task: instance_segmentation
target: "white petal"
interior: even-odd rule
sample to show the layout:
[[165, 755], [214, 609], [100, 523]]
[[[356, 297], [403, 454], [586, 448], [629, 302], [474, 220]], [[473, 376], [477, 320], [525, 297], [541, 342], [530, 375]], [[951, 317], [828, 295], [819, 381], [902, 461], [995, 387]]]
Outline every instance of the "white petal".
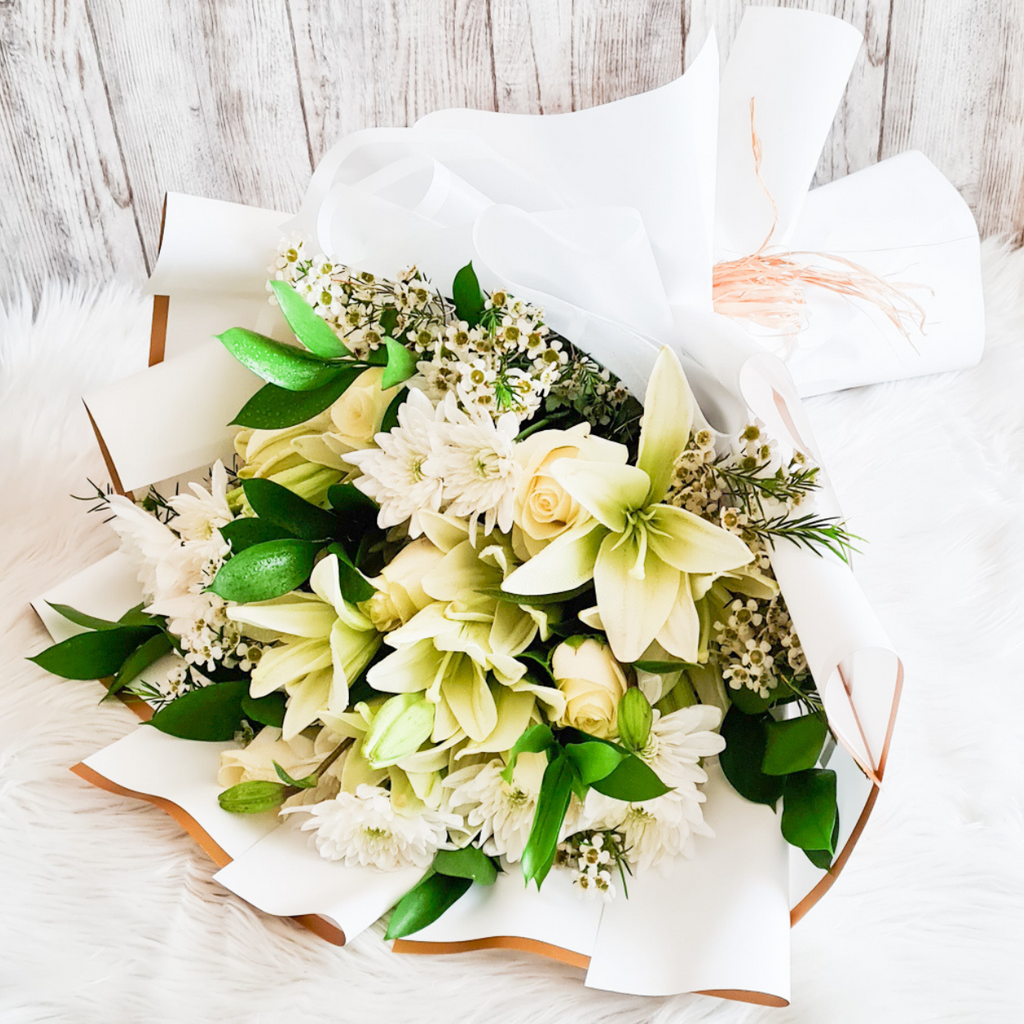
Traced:
[[564, 533], [543, 550], [510, 574], [503, 583], [503, 589], [511, 593], [527, 595], [546, 595], [571, 590], [589, 581], [593, 576], [595, 562], [607, 529], [595, 519], [589, 521]]
[[637, 466], [648, 474], [651, 484], [648, 498], [649, 502], [659, 502], [664, 496], [672, 479], [675, 463], [687, 444], [693, 417], [693, 400], [679, 360], [671, 350], [664, 346], [658, 356], [646, 390]]
[[657, 634], [657, 640], [669, 653], [688, 662], [697, 662], [700, 631], [699, 617], [692, 595], [688, 577], [685, 573], [681, 573], [676, 600], [666, 622]]
[[664, 561], [684, 572], [697, 574], [718, 573], [740, 567], [752, 561], [753, 555], [743, 541], [728, 531], [681, 508], [659, 504], [650, 523], [649, 542], [652, 550]]
[[625, 528], [626, 512], [642, 508], [652, 482], [647, 473], [635, 467], [610, 463], [591, 463], [576, 459], [558, 459], [550, 465], [549, 473], [579, 504], [585, 508], [601, 523], [617, 533]]

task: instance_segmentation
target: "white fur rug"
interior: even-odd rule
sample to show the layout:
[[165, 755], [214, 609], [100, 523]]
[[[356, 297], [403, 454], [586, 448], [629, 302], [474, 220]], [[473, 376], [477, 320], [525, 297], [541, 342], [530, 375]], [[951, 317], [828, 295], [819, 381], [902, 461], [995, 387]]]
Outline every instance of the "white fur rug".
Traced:
[[134, 728], [135, 718], [118, 704], [98, 705], [95, 685], [55, 680], [22, 659], [45, 645], [28, 600], [114, 548], [106, 528], [67, 495], [86, 493], [85, 477], [104, 478], [78, 395], [145, 364], [149, 303], [118, 285], [98, 293], [55, 287], [46, 291], [34, 323], [27, 299], [0, 313], [0, 635], [4, 670], [0, 703], [0, 1022], [302, 1021], [539, 1024], [667, 1022], [1015, 1022], [1024, 1019], [1024, 597], [1024, 529], [1024, 251], [1011, 255], [986, 245], [990, 343], [982, 365], [970, 371], [874, 387], [816, 400], [810, 406], [824, 452], [854, 530], [871, 540], [858, 564], [859, 577], [906, 662], [907, 681], [884, 795], [853, 859], [832, 892], [793, 933], [793, 1006], [768, 1010], [691, 996], [654, 1001], [583, 990], [576, 970], [524, 955], [497, 952], [446, 957], [398, 957], [387, 951], [378, 928], [343, 950], [330, 947], [289, 922], [264, 917], [212, 883], [213, 866], [174, 823], [153, 807], [96, 791], [67, 772], [68, 766]]

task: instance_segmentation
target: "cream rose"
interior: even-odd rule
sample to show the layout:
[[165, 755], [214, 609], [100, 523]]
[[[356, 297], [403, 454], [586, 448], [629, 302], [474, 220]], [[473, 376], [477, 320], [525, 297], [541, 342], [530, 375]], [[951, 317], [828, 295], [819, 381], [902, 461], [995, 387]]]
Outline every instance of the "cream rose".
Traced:
[[424, 537], [416, 540], [406, 546], [384, 567], [379, 576], [369, 581], [378, 591], [361, 606], [379, 632], [387, 632], [407, 622], [419, 611], [434, 600], [426, 594], [422, 586], [423, 577], [443, 559], [444, 553]]
[[617, 733], [617, 707], [628, 686], [625, 672], [605, 642], [590, 638], [580, 641], [576, 638], [561, 643], [552, 654], [551, 666], [556, 685], [566, 698], [566, 709], [556, 724], [562, 727], [571, 727], [601, 738], [609, 738]]
[[380, 386], [384, 371], [384, 367], [373, 367], [362, 372], [330, 409], [330, 415], [335, 429], [327, 434], [325, 438], [333, 449], [339, 445], [339, 453], [370, 447], [373, 443], [374, 435], [379, 432], [385, 412], [400, 389], [400, 385], [384, 390]]
[[522, 469], [514, 500], [513, 521], [522, 532], [524, 544], [529, 554], [535, 554], [561, 533], [575, 525], [586, 513], [577, 502], [550, 473], [550, 467], [558, 460], [564, 458], [625, 464], [629, 455], [624, 445], [590, 435], [590, 424], [582, 423], [568, 430], [549, 430], [537, 432], [516, 445], [516, 458]]

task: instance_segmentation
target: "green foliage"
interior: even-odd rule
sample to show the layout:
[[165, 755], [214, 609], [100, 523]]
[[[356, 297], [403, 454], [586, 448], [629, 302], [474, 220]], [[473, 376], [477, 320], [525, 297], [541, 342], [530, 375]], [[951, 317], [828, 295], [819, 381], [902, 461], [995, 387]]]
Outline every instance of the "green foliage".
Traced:
[[46, 603], [67, 620], [75, 624], [91, 630], [98, 630], [116, 628], [118, 623], [86, 614], [68, 605], [50, 602]]
[[246, 480], [242, 484], [246, 499], [259, 517], [288, 532], [291, 536], [310, 541], [322, 541], [334, 538], [340, 525], [335, 515], [307, 501], [284, 486], [269, 479], [255, 478]]
[[813, 714], [800, 717], [766, 723], [766, 745], [761, 770], [768, 775], [786, 775], [806, 769], [814, 768], [826, 737], [828, 729], [823, 716]]
[[604, 795], [620, 800], [630, 802], [641, 802], [657, 798], [669, 792], [671, 788], [665, 785], [651, 768], [635, 754], [628, 754], [609, 775], [594, 782], [591, 787]]
[[527, 728], [521, 735], [509, 752], [506, 766], [502, 773], [502, 777], [508, 784], [512, 784], [513, 774], [518, 756], [523, 753], [537, 753], [544, 752], [556, 742], [550, 727], [542, 723], [536, 723]]
[[824, 851], [831, 855], [835, 853], [835, 832], [837, 823], [836, 774], [832, 770], [811, 768], [791, 774], [785, 780], [782, 821], [782, 834], [790, 844], [807, 851]]
[[242, 698], [241, 707], [244, 716], [256, 723], [277, 728], [282, 728], [283, 724], [287, 701], [286, 694], [276, 691], [259, 698], [253, 698], [248, 693]]
[[319, 547], [316, 543], [290, 538], [286, 538], [252, 546], [235, 555], [222, 565], [208, 590], [225, 599], [242, 603], [249, 603], [266, 600], [283, 595], [301, 586], [310, 576]]
[[300, 779], [293, 779], [281, 765], [274, 761], [273, 763], [276, 773], [281, 781], [288, 786], [294, 787], [298, 789], [312, 789], [317, 786], [319, 779], [318, 773], [314, 772]]
[[609, 776], [619, 765], [627, 755], [620, 749], [610, 744], [594, 741], [575, 744], [568, 744], [563, 748], [583, 786], [589, 786]]
[[438, 850], [432, 865], [435, 871], [450, 877], [466, 878], [486, 886], [492, 885], [497, 878], [497, 869], [493, 860], [477, 847], [470, 846], [455, 850]]
[[766, 713], [749, 716], [733, 706], [724, 719], [721, 731], [727, 745], [720, 755], [720, 763], [726, 777], [736, 791], [749, 800], [767, 805], [774, 808], [783, 791], [784, 777], [766, 775], [762, 769], [767, 738], [766, 724], [770, 716]]
[[398, 413], [399, 409], [408, 396], [408, 388], [402, 388], [393, 398], [385, 411], [381, 424], [381, 432], [388, 433], [398, 425]]
[[385, 939], [400, 938], [418, 931], [435, 921], [471, 887], [472, 879], [438, 873], [432, 868], [424, 878], [399, 901], [391, 915]]
[[337, 556], [339, 567], [339, 584], [343, 596], [352, 603], [357, 603], [371, 598], [375, 592], [375, 587], [357, 570], [342, 544], [331, 544], [328, 551]]
[[288, 282], [274, 280], [270, 283], [285, 319], [300, 342], [313, 353], [323, 358], [329, 359], [352, 354], [330, 327], [293, 288]]
[[173, 650], [172, 639], [165, 632], [159, 632], [146, 640], [128, 655], [116, 673], [108, 689], [106, 696], [111, 697], [120, 691], [143, 671], [159, 659]]
[[415, 375], [417, 359], [415, 354], [399, 342], [390, 337], [386, 337], [385, 342], [387, 357], [387, 362], [380, 386], [382, 390], [386, 390], [404, 382]]
[[284, 344], [245, 328], [232, 328], [217, 336], [225, 348], [241, 363], [262, 379], [289, 391], [302, 392], [319, 389], [337, 379], [343, 368], [336, 364], [328, 363], [311, 353], [291, 345]]
[[458, 318], [467, 322], [470, 328], [474, 327], [479, 323], [485, 307], [485, 297], [481, 289], [471, 262], [457, 272], [453, 284], [453, 298]]
[[256, 517], [240, 517], [220, 528], [220, 532], [225, 541], [231, 544], [233, 554], [237, 554], [247, 548], [272, 541], [293, 537], [292, 533], [267, 519]]
[[28, 659], [47, 671], [65, 678], [84, 680], [100, 679], [115, 674], [136, 648], [155, 635], [157, 626], [113, 626], [86, 633], [78, 634], [50, 647], [32, 658]]
[[245, 717], [242, 704], [244, 697], [248, 694], [249, 682], [247, 678], [210, 685], [185, 693], [155, 713], [147, 724], [167, 734], [185, 739], [208, 741], [224, 741], [232, 739]]
[[522, 858], [522, 871], [527, 883], [533, 879], [540, 888], [549, 871], [555, 858], [561, 827], [572, 796], [574, 776], [574, 769], [568, 756], [560, 750], [549, 762], [544, 774], [531, 829]]
[[233, 425], [258, 429], [282, 429], [303, 423], [316, 416], [334, 403], [363, 371], [364, 367], [360, 366], [342, 368], [322, 386], [310, 390], [296, 391], [281, 387], [273, 383], [267, 383], [249, 399], [233, 420]]

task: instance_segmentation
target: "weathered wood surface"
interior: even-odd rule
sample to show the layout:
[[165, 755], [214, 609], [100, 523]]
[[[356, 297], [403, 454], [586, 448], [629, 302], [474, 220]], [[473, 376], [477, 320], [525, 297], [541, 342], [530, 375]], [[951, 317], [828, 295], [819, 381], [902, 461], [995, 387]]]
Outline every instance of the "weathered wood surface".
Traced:
[[[326, 0], [0, 0], [0, 299], [52, 278], [143, 280], [155, 253], [162, 196], [167, 188], [292, 210], [319, 156], [344, 133], [372, 125], [405, 125], [434, 108], [451, 106], [547, 113], [584, 108], [669, 82], [690, 63], [713, 26], [725, 55], [738, 26], [745, 0]], [[973, 207], [983, 234], [1004, 233], [1024, 243], [1024, 0], [781, 0], [783, 5], [837, 14], [865, 34], [865, 42], [815, 179], [822, 183], [910, 147], [922, 149], [951, 179]]]

